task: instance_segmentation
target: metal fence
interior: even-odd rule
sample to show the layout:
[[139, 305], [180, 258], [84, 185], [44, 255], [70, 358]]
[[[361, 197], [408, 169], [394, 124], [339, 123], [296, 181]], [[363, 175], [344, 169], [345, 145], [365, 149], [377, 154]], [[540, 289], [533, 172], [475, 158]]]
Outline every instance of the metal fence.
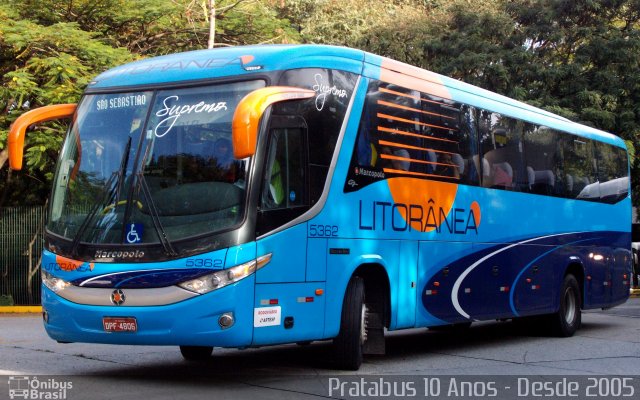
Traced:
[[43, 245], [43, 227], [45, 211], [44, 207], [9, 207], [0, 209], [0, 305], [35, 305], [40, 304], [40, 264]]

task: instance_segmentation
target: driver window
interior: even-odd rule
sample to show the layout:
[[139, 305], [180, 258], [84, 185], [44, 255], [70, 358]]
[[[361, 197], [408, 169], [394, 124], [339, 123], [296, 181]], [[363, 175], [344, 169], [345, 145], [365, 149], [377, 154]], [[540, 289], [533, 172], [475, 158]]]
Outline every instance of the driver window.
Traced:
[[261, 198], [261, 210], [287, 209], [305, 205], [305, 176], [303, 142], [303, 131], [299, 128], [278, 128], [271, 131], [271, 138], [266, 163], [264, 182]]

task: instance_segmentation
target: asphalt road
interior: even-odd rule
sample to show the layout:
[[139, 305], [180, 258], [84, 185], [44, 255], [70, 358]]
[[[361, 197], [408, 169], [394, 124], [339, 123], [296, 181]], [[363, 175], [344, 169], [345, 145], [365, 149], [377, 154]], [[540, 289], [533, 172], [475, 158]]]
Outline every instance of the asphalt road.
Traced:
[[[37, 315], [0, 315], [0, 376], [0, 399], [9, 398], [9, 390], [17, 381], [9, 382], [9, 377], [23, 376], [36, 377], [41, 382], [69, 382], [73, 385], [64, 392], [65, 399], [182, 399], [189, 398], [242, 399], [297, 399], [325, 397], [344, 398], [364, 394], [357, 391], [367, 387], [361, 385], [351, 393], [337, 390], [341, 381], [364, 379], [376, 383], [379, 379], [416, 380], [422, 381], [424, 377], [450, 377], [442, 382], [446, 387], [452, 376], [486, 380], [508, 375], [569, 377], [583, 375], [617, 375], [634, 376], [635, 393], [633, 397], [640, 396], [640, 299], [636, 298], [611, 310], [583, 313], [583, 328], [572, 338], [551, 338], [509, 322], [487, 322], [475, 324], [462, 334], [455, 334], [420, 329], [387, 333], [387, 355], [367, 357], [357, 374], [331, 370], [329, 343], [321, 342], [306, 346], [290, 345], [243, 350], [216, 349], [212, 358], [206, 362], [190, 363], [184, 361], [176, 347], [117, 346], [86, 344], [59, 344], [48, 338]], [[514, 398], [514, 394], [501, 390], [496, 398]], [[424, 398], [426, 393], [418, 391], [417, 395]]]

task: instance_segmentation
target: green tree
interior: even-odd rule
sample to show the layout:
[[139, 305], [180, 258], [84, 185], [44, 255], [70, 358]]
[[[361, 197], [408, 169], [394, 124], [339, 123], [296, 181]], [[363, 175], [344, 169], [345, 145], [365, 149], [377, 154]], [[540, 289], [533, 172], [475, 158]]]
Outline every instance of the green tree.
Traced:
[[[489, 0], [478, 2], [454, 0], [447, 4], [436, 2], [426, 5], [425, 12], [410, 24], [399, 21], [379, 24], [358, 42], [359, 47], [417, 65], [520, 100], [556, 113], [578, 122], [611, 132], [625, 139], [632, 158], [632, 188], [640, 187], [640, 164], [635, 156], [640, 150], [640, 51], [640, 3], [636, 0]], [[634, 205], [640, 206], [640, 193], [633, 191]]]
[[[587, 0], [571, 1], [537, 0], [520, 0], [505, 3], [504, 10], [515, 23], [513, 43], [525, 48], [530, 62], [518, 78], [525, 89], [525, 100], [574, 120], [611, 132], [626, 140], [632, 159], [632, 187], [640, 187], [640, 164], [635, 156], [640, 150], [640, 61], [638, 57], [640, 49], [640, 2], [625, 0]], [[634, 190], [634, 206], [640, 205], [640, 194]]]
[[[26, 109], [52, 104], [77, 102], [83, 90], [93, 77], [109, 68], [142, 57], [206, 48], [208, 36], [208, 15], [205, 0], [176, 0], [161, 2], [153, 0], [8, 0], [0, 6], [0, 111], [0, 176], [0, 204], [43, 203], [48, 195], [55, 162], [63, 139], [65, 126], [58, 123], [51, 123], [37, 128], [27, 135], [24, 172], [12, 175], [6, 167], [6, 138], [10, 124]], [[287, 20], [280, 18], [270, 1], [244, 0], [219, 0], [217, 4], [217, 43], [222, 46], [261, 43], [284, 43], [298, 41], [299, 35]]]
[[[96, 38], [97, 34], [81, 30], [76, 22], [59, 22], [46, 26], [30, 20], [20, 19], [18, 9], [11, 4], [2, 4], [0, 10], [0, 111], [0, 149], [4, 154], [0, 159], [6, 159], [6, 139], [10, 124], [26, 109], [51, 104], [77, 102], [82, 91], [92, 77], [108, 68], [135, 59], [126, 49], [115, 48], [105, 44]], [[64, 131], [64, 127], [54, 123], [36, 129], [28, 135], [26, 143], [26, 162], [24, 173], [14, 175], [10, 185], [11, 173], [5, 168], [1, 168], [0, 185], [0, 205], [4, 199], [12, 203], [42, 203], [47, 196], [53, 169]]]
[[[168, 1], [142, 0], [23, 0], [15, 2], [20, 18], [35, 20], [39, 23], [46, 26], [61, 22], [74, 22], [85, 31], [96, 32], [102, 41], [115, 47], [123, 47], [135, 54], [150, 56], [206, 48], [209, 34], [209, 19], [208, 0], [174, 0]], [[288, 22], [278, 17], [270, 0], [216, 0], [216, 43], [222, 46], [264, 43], [284, 43], [297, 41], [298, 35]]]

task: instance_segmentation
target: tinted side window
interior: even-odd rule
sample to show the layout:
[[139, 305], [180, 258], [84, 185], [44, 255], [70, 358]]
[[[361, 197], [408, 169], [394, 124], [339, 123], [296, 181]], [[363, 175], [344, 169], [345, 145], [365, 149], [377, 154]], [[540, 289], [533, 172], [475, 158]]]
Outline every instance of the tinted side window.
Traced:
[[482, 110], [480, 114], [479, 125], [482, 160], [480, 166], [482, 173], [482, 185], [486, 187], [517, 191], [528, 191], [529, 180], [523, 161], [523, 131], [525, 126], [524, 122], [503, 116], [500, 114]]
[[586, 200], [599, 200], [599, 190], [596, 183], [593, 142], [591, 140], [571, 135], [562, 135], [560, 141], [563, 154], [565, 178], [566, 182], [565, 197]]
[[562, 157], [561, 149], [558, 145], [559, 136], [558, 132], [543, 126], [528, 125], [524, 132], [525, 150], [525, 159], [527, 178], [527, 182], [530, 192], [538, 194], [561, 196], [565, 196], [568, 183], [566, 177], [563, 172]]
[[300, 117], [271, 116], [268, 145], [264, 166], [264, 172], [257, 218], [256, 233], [259, 235], [283, 225], [301, 215], [309, 209], [306, 129]]
[[627, 157], [625, 149], [612, 146], [604, 143], [598, 142], [595, 147], [596, 151], [597, 168], [600, 197], [600, 201], [608, 203], [614, 203], [626, 197], [628, 193], [629, 181], [628, 176]]
[[370, 85], [345, 190], [350, 191], [356, 190], [380, 179], [402, 176], [441, 180], [471, 184], [477, 184], [479, 175], [474, 165], [477, 151], [475, 124], [476, 111], [471, 107], [425, 93], [393, 85], [373, 81]]
[[278, 128], [272, 130], [265, 172], [263, 191], [261, 198], [261, 210], [284, 208], [291, 208], [305, 205], [305, 172], [303, 130], [296, 128]]
[[285, 102], [274, 106], [273, 113], [277, 115], [294, 115], [302, 117], [305, 121], [308, 128], [310, 196], [312, 206], [321, 196], [346, 112], [352, 97], [357, 77], [353, 74], [337, 70], [310, 68], [285, 71], [278, 82], [279, 85], [307, 88], [316, 91], [317, 95], [313, 98], [306, 101]]

